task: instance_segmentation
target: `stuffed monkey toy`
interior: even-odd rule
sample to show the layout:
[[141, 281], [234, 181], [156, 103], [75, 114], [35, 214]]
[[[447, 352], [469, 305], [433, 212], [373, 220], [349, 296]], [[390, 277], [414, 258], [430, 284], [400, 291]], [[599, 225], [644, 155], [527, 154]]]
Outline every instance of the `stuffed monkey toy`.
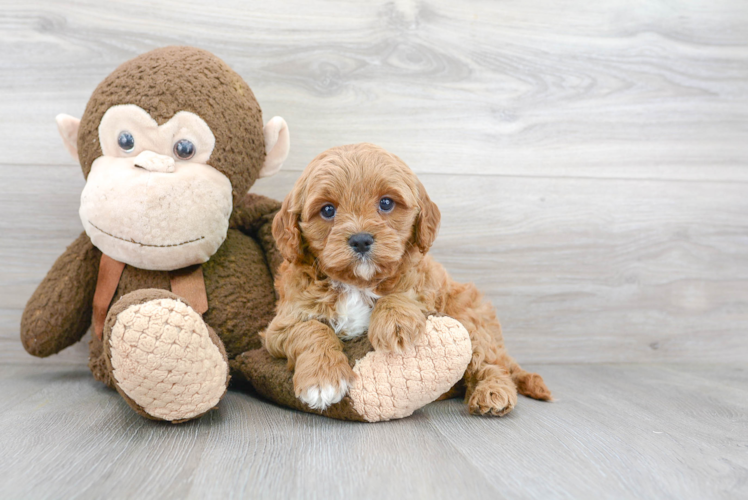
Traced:
[[[188, 47], [168, 47], [145, 53], [119, 66], [95, 89], [80, 120], [61, 114], [56, 119], [66, 148], [81, 166], [86, 181], [78, 211], [85, 231], [63, 252], [29, 300], [21, 319], [21, 341], [30, 354], [46, 358], [79, 341], [92, 325], [89, 366], [96, 379], [117, 390], [130, 407], [147, 418], [178, 423], [193, 419], [216, 407], [226, 391], [231, 374], [250, 383], [268, 398], [287, 404], [296, 397], [285, 381], [290, 371], [266, 359], [259, 334], [274, 316], [273, 274], [282, 261], [271, 234], [271, 222], [281, 203], [247, 192], [258, 178], [276, 174], [289, 153], [289, 132], [283, 118], [275, 117], [263, 127], [261, 110], [248, 84], [225, 63], [207, 51]], [[384, 420], [406, 415], [435, 399], [461, 377], [464, 365], [438, 348], [433, 352], [442, 375], [434, 377], [432, 367], [408, 366], [407, 360], [369, 356], [359, 390], [328, 410], [328, 415], [355, 420]], [[353, 345], [349, 353], [353, 364], [372, 349]], [[399, 395], [382, 404], [371, 401], [380, 394]], [[464, 342], [458, 327], [446, 342]], [[408, 392], [407, 381], [421, 381], [418, 390]], [[386, 378], [394, 365], [402, 367], [397, 376]], [[310, 411], [293, 400], [291, 406]], [[443, 334], [432, 339], [441, 346]], [[386, 406], [396, 400], [397, 408]]]
[[41, 358], [56, 353], [81, 339], [93, 322], [89, 366], [95, 378], [116, 389], [133, 409], [146, 417], [176, 422], [196, 418], [215, 406], [225, 393], [229, 377], [228, 359], [261, 345], [257, 333], [272, 319], [275, 300], [271, 270], [280, 260], [268, 226], [279, 203], [247, 192], [257, 178], [275, 174], [289, 151], [289, 134], [284, 120], [276, 116], [264, 128], [260, 108], [249, 86], [221, 60], [206, 51], [184, 47], [169, 47], [146, 53], [121, 65], [95, 89], [80, 120], [61, 114], [56, 120], [66, 148], [79, 161], [86, 179], [79, 212], [85, 232], [60, 256], [28, 302], [21, 321], [21, 338], [26, 351]]

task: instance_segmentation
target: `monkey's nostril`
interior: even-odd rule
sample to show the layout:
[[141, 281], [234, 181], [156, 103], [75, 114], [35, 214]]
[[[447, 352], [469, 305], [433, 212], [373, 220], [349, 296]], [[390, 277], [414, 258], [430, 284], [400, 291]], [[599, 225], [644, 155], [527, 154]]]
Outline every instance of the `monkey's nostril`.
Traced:
[[351, 236], [348, 240], [349, 246], [357, 253], [363, 255], [369, 252], [371, 247], [374, 242], [374, 239], [372, 235], [368, 233], [358, 233]]

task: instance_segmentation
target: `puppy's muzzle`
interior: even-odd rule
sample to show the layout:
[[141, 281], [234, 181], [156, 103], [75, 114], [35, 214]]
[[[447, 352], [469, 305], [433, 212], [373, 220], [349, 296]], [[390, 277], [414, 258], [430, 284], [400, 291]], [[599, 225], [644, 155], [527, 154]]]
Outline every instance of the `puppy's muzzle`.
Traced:
[[351, 236], [348, 240], [348, 244], [355, 252], [361, 256], [364, 256], [369, 253], [374, 242], [374, 239], [372, 235], [368, 233], [358, 233]]

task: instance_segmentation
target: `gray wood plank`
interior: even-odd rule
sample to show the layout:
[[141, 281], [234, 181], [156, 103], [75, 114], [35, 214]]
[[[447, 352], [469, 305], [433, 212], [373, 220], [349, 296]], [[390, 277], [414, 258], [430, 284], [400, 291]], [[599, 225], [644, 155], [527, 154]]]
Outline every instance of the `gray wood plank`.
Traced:
[[[745, 370], [735, 387], [724, 385], [717, 380], [708, 381], [690, 374], [690, 367], [675, 368], [646, 365], [597, 365], [572, 367], [544, 366], [539, 368], [557, 395], [558, 401], [530, 413], [539, 403], [528, 405], [524, 400], [501, 427], [485, 419], [462, 419], [463, 425], [455, 425], [462, 412], [458, 406], [428, 407], [424, 410], [449, 441], [493, 482], [502, 481], [507, 497], [538, 498], [676, 498], [743, 498], [747, 493], [748, 455], [744, 452], [748, 441], [748, 427]], [[701, 371], [709, 372], [712, 367], [700, 366]], [[512, 452], [495, 453], [496, 447]]]
[[[133, 413], [115, 392], [94, 381], [84, 369], [62, 367], [1, 369], [0, 391], [5, 396], [7, 387], [22, 384], [27, 397], [0, 410], [0, 426], [10, 430], [0, 437], [0, 496], [7, 498], [197, 498], [214, 497], [293, 498], [340, 498], [356, 495], [365, 498], [391, 498], [403, 495], [416, 498], [452, 498], [500, 492], [478, 475], [468, 461], [455, 456], [452, 447], [439, 439], [438, 433], [416, 417], [406, 422], [367, 426], [344, 423], [278, 408], [232, 391], [216, 411], [198, 421], [179, 426], [149, 421]], [[390, 480], [394, 476], [411, 479], [403, 483]]]
[[[647, 365], [543, 365], [530, 367], [543, 374], [559, 400], [551, 404], [521, 398], [515, 411], [503, 419], [472, 417], [457, 399], [433, 404], [406, 420], [372, 425], [340, 422], [279, 408], [232, 389], [216, 411], [198, 421], [179, 426], [149, 422], [134, 414], [116, 394], [95, 382], [85, 369], [61, 366], [0, 366], [0, 394], [9, 404], [0, 409], [0, 495], [4, 498], [202, 498], [206, 496], [234, 498], [487, 498], [739, 498], [748, 494], [748, 435], [747, 404], [748, 373], [744, 368], [731, 387], [690, 374], [690, 367]], [[699, 370], [708, 374], [713, 367], [701, 364]]]
[[703, 378], [709, 381], [734, 388], [739, 389], [746, 389], [743, 384], [748, 370], [746, 363], [736, 365], [727, 364], [725, 365], [706, 365], [696, 364], [680, 365], [682, 364], [671, 365], [670, 368], [679, 371], [687, 371], [690, 376]]
[[[748, 358], [748, 336], [744, 335], [748, 314], [748, 186], [742, 183], [518, 177], [422, 174], [421, 179], [443, 212], [443, 224], [432, 253], [460, 281], [474, 281], [498, 309], [510, 351], [522, 362], [595, 362], [680, 361], [741, 362]], [[14, 215], [0, 221], [4, 265], [0, 272], [0, 361], [29, 362], [17, 338], [22, 307], [52, 263], [81, 229], [77, 213], [81, 176], [77, 167], [0, 166], [0, 174], [9, 181], [0, 187], [0, 211]], [[282, 199], [299, 173], [287, 172], [258, 182], [254, 191]], [[65, 360], [82, 362], [87, 355], [85, 347], [76, 347], [76, 355], [65, 353]]]
[[214, 2], [174, 1], [132, 4], [124, 2], [30, 0], [5, 2], [0, 14], [0, 69], [0, 127], [0, 149], [7, 164], [66, 164], [67, 159], [54, 130], [53, 116], [60, 112], [80, 114], [91, 91], [119, 63], [155, 47], [172, 44], [195, 44], [219, 54], [251, 83], [268, 117], [278, 114], [286, 118], [292, 130], [293, 148], [288, 168], [299, 171], [318, 151], [343, 143], [371, 141], [402, 153], [418, 172], [627, 178], [748, 180], [746, 128], [748, 110], [748, 7], [741, 1], [712, 2], [708, 9], [686, 0], [632, 4], [625, 0], [602, 0], [580, 8], [553, 2], [432, 1], [314, 2], [266, 2], [247, 5], [239, 0]]

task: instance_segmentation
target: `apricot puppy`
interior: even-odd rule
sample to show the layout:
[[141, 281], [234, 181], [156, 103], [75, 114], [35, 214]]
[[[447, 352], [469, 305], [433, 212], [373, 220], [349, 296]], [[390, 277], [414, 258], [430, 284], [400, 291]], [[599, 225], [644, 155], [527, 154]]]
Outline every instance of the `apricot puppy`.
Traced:
[[536, 399], [549, 400], [552, 395], [539, 375], [526, 372], [506, 353], [496, 312], [473, 285], [454, 283], [443, 267], [427, 254], [437, 234], [441, 214], [413, 172], [399, 158], [374, 145], [364, 143], [333, 148], [320, 154], [307, 166], [273, 221], [273, 235], [285, 259], [275, 284], [279, 295], [277, 315], [263, 334], [265, 345], [271, 355], [288, 359], [289, 367], [295, 370], [293, 379], [296, 396], [313, 408], [322, 409], [343, 399], [355, 377], [342, 350], [342, 341], [366, 334], [375, 350], [402, 351], [410, 347], [425, 329], [427, 314], [438, 312], [460, 321], [471, 335], [473, 354], [461, 386], [471, 413], [503, 416], [515, 406], [518, 392]]

